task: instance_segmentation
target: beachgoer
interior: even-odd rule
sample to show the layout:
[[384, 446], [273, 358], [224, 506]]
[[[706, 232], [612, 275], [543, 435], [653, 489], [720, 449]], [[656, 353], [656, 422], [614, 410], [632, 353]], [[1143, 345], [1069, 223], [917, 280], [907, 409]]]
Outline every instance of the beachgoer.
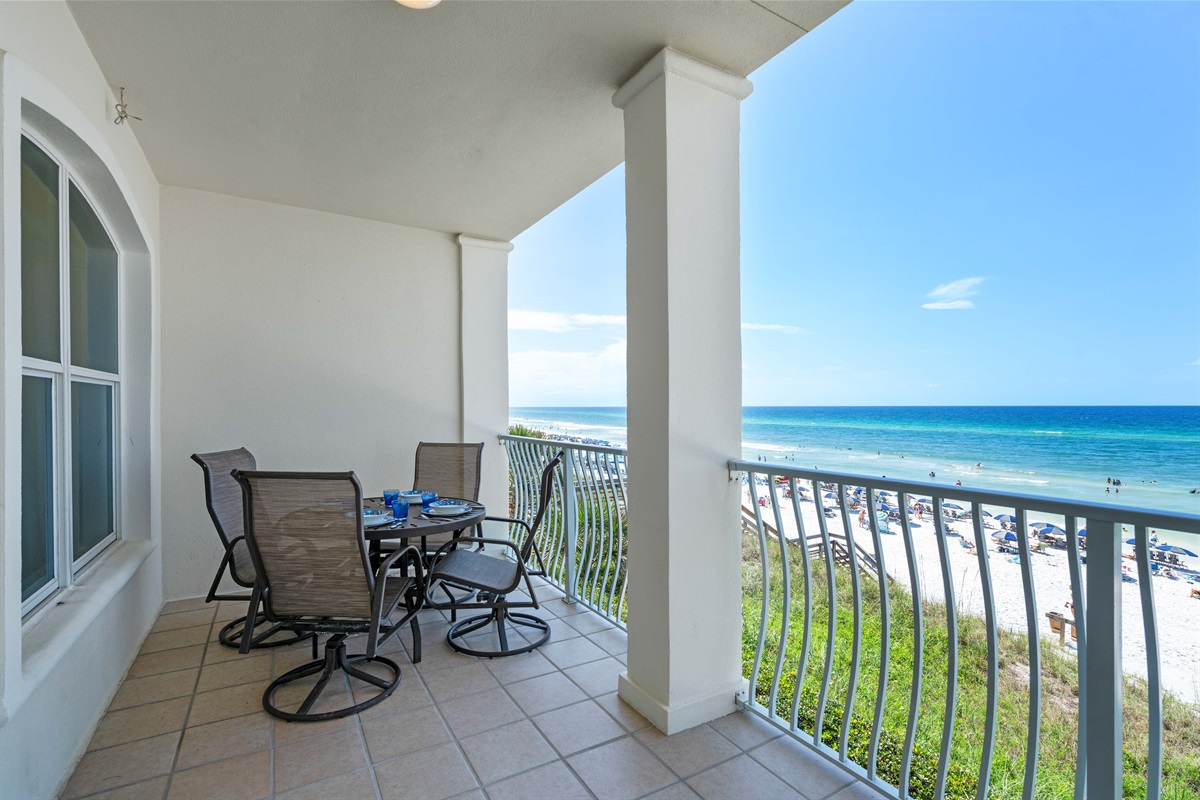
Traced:
[[936, 477], [936, 473], [934, 471], [930, 471], [929, 473], [929, 477], [931, 478], [935, 478]]
[[866, 509], [861, 509], [859, 512], [858, 519], [860, 528], [867, 528], [866, 520], [867, 514]]
[[956, 480], [955, 485], [958, 486], [962, 486], [962, 484], [961, 480]]
[[1111, 491], [1110, 487], [1106, 486], [1106, 494], [1110, 494], [1111, 492]]
[[1119, 488], [1115, 487], [1114, 488], [1114, 494], [1119, 494]]

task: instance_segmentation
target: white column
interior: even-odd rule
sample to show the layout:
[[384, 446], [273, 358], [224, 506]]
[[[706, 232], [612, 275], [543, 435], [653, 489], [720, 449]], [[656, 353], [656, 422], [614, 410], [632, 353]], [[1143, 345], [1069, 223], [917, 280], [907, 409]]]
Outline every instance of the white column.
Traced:
[[497, 436], [507, 431], [509, 416], [507, 318], [507, 274], [508, 254], [513, 248], [511, 243], [473, 237], [464, 234], [457, 237], [461, 252], [461, 351], [462, 383], [461, 398], [462, 442], [484, 441], [480, 500], [492, 515], [508, 516], [508, 461]]
[[740, 102], [753, 90], [750, 82], [665, 48], [614, 94], [613, 103], [624, 110], [626, 167], [629, 475], [629, 647], [627, 672], [619, 678], [619, 695], [668, 735], [734, 711], [736, 694], [741, 688], [741, 581], [738, 484], [730, 481], [725, 462], [741, 453], [741, 375], [739, 277], [739, 146]]

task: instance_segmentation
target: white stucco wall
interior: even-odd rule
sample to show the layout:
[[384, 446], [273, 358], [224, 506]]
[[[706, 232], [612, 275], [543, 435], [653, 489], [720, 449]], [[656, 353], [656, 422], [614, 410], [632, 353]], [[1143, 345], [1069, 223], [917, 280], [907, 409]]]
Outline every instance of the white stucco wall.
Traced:
[[[286, 470], [355, 470], [367, 494], [412, 486], [414, 449], [419, 441], [458, 441], [461, 433], [459, 245], [451, 235], [173, 187], [162, 188], [163, 247], [162, 306], [163, 332], [163, 476], [165, 585], [168, 598], [205, 594], [222, 554], [205, 508], [201, 471], [188, 457], [193, 453], [245, 446], [254, 453], [260, 468]], [[499, 446], [495, 440], [485, 443], [485, 451]]]
[[[65, 782], [162, 604], [157, 498], [158, 412], [156, 384], [157, 324], [154, 307], [157, 266], [159, 187], [130, 127], [112, 125], [113, 95], [64, 2], [5, 2], [0, 7], [0, 254], [3, 260], [3, 346], [0, 356], [0, 430], [4, 445], [0, 469], [0, 506], [4, 510], [0, 553], [0, 796], [51, 798]], [[70, 161], [108, 217], [122, 255], [122, 280], [127, 319], [122, 334], [122, 439], [122, 540], [82, 574], [75, 587], [29, 618], [22, 620], [20, 597], [20, 380], [20, 136], [23, 125], [50, 139]]]

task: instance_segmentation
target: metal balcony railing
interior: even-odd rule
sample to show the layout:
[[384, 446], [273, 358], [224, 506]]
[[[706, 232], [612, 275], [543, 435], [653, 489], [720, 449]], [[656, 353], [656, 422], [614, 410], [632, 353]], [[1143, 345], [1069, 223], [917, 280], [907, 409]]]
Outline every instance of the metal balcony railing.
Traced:
[[[1004, 796], [1123, 797], [1123, 704], [1127, 687], [1122, 661], [1123, 635], [1144, 645], [1147, 697], [1132, 702], [1146, 705], [1145, 797], [1159, 798], [1163, 790], [1163, 692], [1153, 573], [1166, 568], [1167, 547], [1152, 548], [1153, 530], [1199, 551], [1200, 517], [779, 466], [733, 459], [728, 468], [744, 481], [743, 535], [758, 551], [744, 560], [748, 692], [743, 705], [891, 797], [994, 797], [998, 750], [1017, 773], [1004, 788]], [[1073, 787], [1039, 785], [1039, 748], [1063, 750], [1061, 742], [1046, 743], [1042, 730], [1046, 682], [1062, 678], [1043, 669], [1043, 656], [1070, 665], [1070, 651], [1046, 654], [1040, 609], [1050, 605], [1065, 610], [1048, 614], [1048, 627], [1065, 646], [1068, 629], [1074, 644], [1078, 718], [1074, 733]], [[1001, 697], [1001, 683], [1016, 672], [1026, 697]], [[1065, 572], [1070, 606], [1044, 594]], [[1133, 544], [1135, 570], [1123, 570], [1122, 544]]]
[[575, 444], [562, 441], [503, 435], [499, 436], [510, 460], [510, 500], [514, 517], [531, 519], [537, 510], [539, 480], [544, 467], [560, 450], [565, 454], [555, 482], [555, 491], [538, 535], [538, 548], [547, 567], [547, 579], [563, 592], [567, 602], [579, 602], [624, 629], [626, 613], [626, 565], [627, 543], [625, 449]]

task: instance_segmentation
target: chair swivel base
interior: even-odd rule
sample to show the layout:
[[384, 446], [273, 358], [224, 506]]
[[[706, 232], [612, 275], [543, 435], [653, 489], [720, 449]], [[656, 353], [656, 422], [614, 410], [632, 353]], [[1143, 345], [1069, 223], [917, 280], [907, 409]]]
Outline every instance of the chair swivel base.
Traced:
[[[344, 633], [331, 636], [326, 645], [324, 658], [293, 669], [273, 681], [264, 692], [262, 703], [265, 710], [272, 716], [289, 721], [304, 722], [314, 722], [342, 718], [368, 709], [378, 704], [391, 695], [400, 684], [401, 671], [398, 665], [389, 659], [381, 657], [370, 658], [364, 655], [347, 656]], [[327, 712], [312, 713], [311, 710], [338, 669], [351, 676], [379, 688], [380, 693], [363, 702]], [[295, 681], [319, 673], [316, 684], [295, 712], [284, 711], [275, 704], [274, 695], [279, 688]], [[368, 662], [382, 665], [391, 672], [391, 678], [382, 678], [364, 671], [357, 666]]]
[[[283, 638], [270, 639], [278, 632], [288, 630], [283, 625], [271, 625], [253, 635], [251, 648], [256, 649], [286, 646], [298, 643], [314, 636], [310, 633], [293, 632], [294, 635]], [[246, 615], [232, 620], [224, 626], [218, 634], [220, 643], [225, 646], [233, 648], [240, 648], [246, 620]], [[266, 620], [261, 617], [255, 631], [268, 624]]]
[[[533, 615], [512, 611], [504, 607], [498, 607], [485, 614], [476, 615], [462, 620], [452, 625], [447, 634], [447, 642], [455, 650], [466, 655], [487, 658], [505, 657], [529, 652], [543, 645], [550, 639], [551, 631], [548, 623]], [[500, 646], [498, 650], [480, 650], [468, 647], [460, 642], [462, 638], [495, 623]], [[507, 623], [541, 632], [539, 639], [520, 647], [510, 647], [508, 641]]]

